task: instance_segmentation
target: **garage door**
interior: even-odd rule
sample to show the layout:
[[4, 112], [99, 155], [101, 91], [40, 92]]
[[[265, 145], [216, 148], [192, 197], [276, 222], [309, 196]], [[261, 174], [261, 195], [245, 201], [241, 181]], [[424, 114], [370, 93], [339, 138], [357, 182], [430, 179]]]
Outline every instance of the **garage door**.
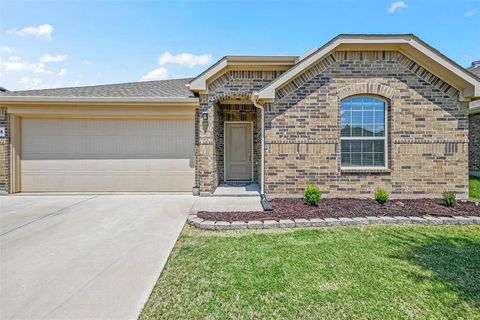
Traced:
[[194, 120], [127, 120], [93, 119], [22, 119], [21, 188], [24, 192], [56, 191], [61, 192], [98, 191], [190, 191], [194, 184]]

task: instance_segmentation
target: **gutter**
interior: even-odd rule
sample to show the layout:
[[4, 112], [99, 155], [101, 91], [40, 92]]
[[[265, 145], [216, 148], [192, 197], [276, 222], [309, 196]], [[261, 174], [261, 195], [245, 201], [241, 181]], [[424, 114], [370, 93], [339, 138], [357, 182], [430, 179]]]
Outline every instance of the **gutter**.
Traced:
[[265, 212], [266, 211], [272, 211], [273, 209], [264, 192], [265, 165], [265, 141], [264, 143], [265, 137], [265, 112], [264, 107], [257, 102], [258, 97], [258, 93], [253, 93], [251, 99], [251, 100], [255, 107], [259, 108], [261, 111], [261, 119], [262, 117], [261, 124], [261, 187], [260, 185], [261, 190], [260, 195], [261, 200], [261, 204]]
[[255, 107], [259, 108], [261, 111], [261, 164], [261, 194], [263, 197], [264, 193], [264, 180], [265, 174], [264, 170], [265, 156], [265, 141], [264, 143], [265, 137], [265, 112], [264, 107], [257, 102], [258, 97], [258, 93], [253, 93], [251, 99], [251, 100]]
[[0, 102], [5, 103], [81, 103], [151, 103], [174, 104], [198, 104], [200, 99], [196, 98], [170, 97], [73, 97], [51, 96], [0, 96]]

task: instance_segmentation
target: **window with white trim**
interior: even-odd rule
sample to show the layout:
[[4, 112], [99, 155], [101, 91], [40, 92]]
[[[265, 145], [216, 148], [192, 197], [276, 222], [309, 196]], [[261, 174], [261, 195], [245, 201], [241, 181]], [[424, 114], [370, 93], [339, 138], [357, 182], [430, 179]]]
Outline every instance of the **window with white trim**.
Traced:
[[346, 168], [351, 167], [386, 167], [387, 159], [386, 153], [387, 147], [387, 126], [386, 101], [377, 98], [366, 96], [355, 96], [341, 101], [341, 126], [340, 130], [341, 146], [341, 166]]

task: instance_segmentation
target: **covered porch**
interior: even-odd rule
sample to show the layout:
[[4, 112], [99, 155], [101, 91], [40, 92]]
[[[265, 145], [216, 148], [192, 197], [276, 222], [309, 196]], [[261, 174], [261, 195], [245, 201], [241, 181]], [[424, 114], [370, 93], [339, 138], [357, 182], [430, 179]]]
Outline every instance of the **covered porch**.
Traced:
[[216, 187], [212, 195], [260, 195], [260, 190], [259, 186], [261, 178], [261, 141], [262, 137], [261, 122], [261, 112], [253, 104], [250, 100], [226, 100], [218, 100], [214, 105], [214, 137], [213, 141], [215, 153], [215, 164], [217, 168]]

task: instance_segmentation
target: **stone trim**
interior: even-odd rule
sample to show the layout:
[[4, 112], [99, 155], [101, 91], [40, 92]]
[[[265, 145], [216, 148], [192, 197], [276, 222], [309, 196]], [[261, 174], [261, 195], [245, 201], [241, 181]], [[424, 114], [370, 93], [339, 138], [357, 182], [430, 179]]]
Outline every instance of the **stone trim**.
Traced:
[[303, 85], [321, 73], [334, 63], [337, 62], [336, 61], [333, 55], [329, 55], [316, 63], [311, 67], [283, 86], [276, 91], [276, 102], [277, 102], [287, 95]]
[[466, 139], [424, 139], [420, 140], [408, 139], [396, 139], [392, 142], [395, 144], [439, 144], [454, 143], [458, 143], [465, 144], [470, 142]]
[[[459, 96], [459, 91], [454, 87], [436, 76], [403, 54], [397, 51], [337, 51], [322, 59], [311, 67], [284, 85], [276, 90], [276, 101], [280, 100], [325, 70], [331, 65], [336, 62], [353, 61], [353, 60], [362, 61], [396, 61], [406, 67], [407, 69], [450, 97], [455, 97]], [[393, 99], [393, 90], [380, 84], [356, 84], [347, 87], [339, 93], [340, 100], [350, 95], [364, 93], [377, 94]], [[357, 86], [368, 86], [363, 88], [368, 91], [363, 91], [354, 87]], [[369, 87], [371, 85], [378, 85], [382, 86], [381, 88]], [[348, 90], [352, 90], [356, 93], [348, 94]], [[377, 91], [369, 92], [370, 89]]]
[[252, 92], [246, 92], [243, 91], [239, 92], [226, 92], [220, 93], [214, 96], [212, 96], [210, 101], [212, 104], [218, 102], [222, 100], [246, 100], [250, 101], [252, 96]]
[[389, 173], [393, 171], [392, 169], [388, 168], [377, 168], [373, 167], [369, 168], [370, 167], [357, 168], [341, 167], [340, 170], [343, 173]]
[[439, 78], [427, 70], [417, 63], [406, 56], [398, 52], [397, 61], [403, 65], [412, 72], [427, 82], [435, 87], [439, 90], [445, 93], [450, 97], [455, 97], [459, 96], [459, 91], [455, 88], [443, 80]]
[[380, 83], [372, 82], [365, 82], [363, 83], [357, 83], [345, 86], [338, 89], [337, 92], [338, 99], [341, 101], [348, 97], [355, 95], [369, 95], [369, 94], [382, 96], [391, 100], [393, 100], [395, 91], [392, 87], [387, 86]]
[[450, 217], [426, 215], [422, 217], [411, 216], [407, 217], [399, 216], [373, 216], [349, 218], [344, 217], [338, 218], [327, 218], [323, 219], [319, 218], [309, 219], [291, 219], [280, 220], [250, 221], [246, 222], [242, 221], [236, 221], [232, 222], [203, 220], [194, 213], [188, 216], [187, 221], [190, 225], [201, 229], [214, 230], [257, 229], [290, 228], [321, 227], [356, 225], [394, 224], [401, 225], [399, 224], [444, 225], [465, 225], [480, 224], [480, 216], [456, 216]]
[[311, 139], [313, 140], [307, 139], [309, 140], [301, 139], [297, 139], [293, 141], [291, 140], [275, 140], [265, 141], [265, 144], [315, 144], [334, 144], [338, 143], [338, 139], [331, 139], [315, 140]]

